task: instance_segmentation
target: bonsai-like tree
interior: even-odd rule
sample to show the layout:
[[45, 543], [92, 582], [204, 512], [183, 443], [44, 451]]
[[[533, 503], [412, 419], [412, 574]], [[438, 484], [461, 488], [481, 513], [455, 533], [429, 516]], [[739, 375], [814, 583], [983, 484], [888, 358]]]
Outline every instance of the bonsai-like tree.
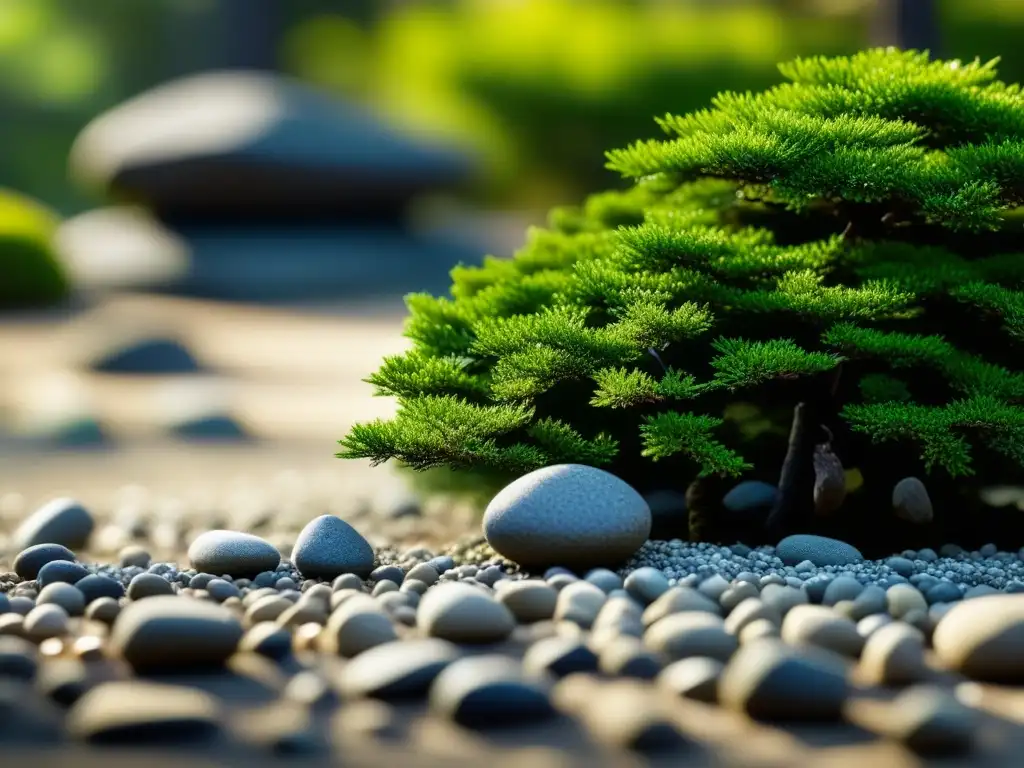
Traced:
[[[608, 167], [635, 182], [629, 189], [593, 195], [583, 206], [553, 211], [549, 228], [531, 230], [525, 246], [511, 259], [487, 258], [481, 267], [455, 267], [450, 297], [410, 296], [406, 334], [414, 343], [409, 353], [388, 358], [368, 382], [400, 402], [396, 418], [357, 425], [342, 442], [342, 456], [398, 461], [410, 467], [468, 469], [500, 481], [552, 463], [573, 462], [605, 467], [643, 491], [685, 487], [696, 477], [705, 478], [690, 499], [717, 499], [740, 476], [780, 483], [779, 498], [765, 528], [767, 540], [797, 529], [842, 534], [868, 552], [907, 541], [992, 540], [1024, 535], [1020, 513], [984, 518], [975, 493], [985, 484], [1014, 482], [1024, 476], [1024, 292], [1024, 216], [1024, 93], [998, 80], [994, 62], [931, 61], [927, 52], [875, 49], [849, 57], [796, 59], [779, 67], [787, 82], [761, 93], [721, 93], [707, 110], [658, 120], [668, 137], [609, 152]], [[893, 485], [909, 475], [926, 481], [937, 523], [923, 530], [892, 516]], [[736, 541], [735, 524], [718, 508], [691, 518], [690, 537]], [[835, 477], [839, 463], [859, 470], [864, 482], [839, 508], [815, 498], [815, 482], [841, 501], [846, 481]]]

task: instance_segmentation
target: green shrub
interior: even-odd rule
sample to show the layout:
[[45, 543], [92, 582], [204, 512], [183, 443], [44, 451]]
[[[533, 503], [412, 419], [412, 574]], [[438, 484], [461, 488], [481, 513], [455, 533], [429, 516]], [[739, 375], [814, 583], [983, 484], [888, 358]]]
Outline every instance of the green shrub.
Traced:
[[[813, 443], [831, 442], [846, 467], [859, 469], [864, 484], [831, 519], [811, 520], [803, 496], [788, 526], [845, 535], [868, 552], [906, 536], [1008, 537], [1024, 533], [1018, 518], [969, 515], [981, 485], [1021, 480], [1024, 457], [1024, 373], [1020, 364], [1024, 334], [1024, 235], [1018, 209], [1024, 199], [1024, 98], [1019, 87], [998, 82], [994, 62], [929, 61], [927, 53], [870, 50], [851, 57], [796, 59], [779, 67], [787, 82], [760, 93], [722, 92], [708, 109], [658, 120], [669, 139], [639, 142], [608, 154], [610, 168], [635, 181], [629, 190], [594, 195], [580, 208], [558, 210], [511, 260], [488, 258], [481, 268], [456, 267], [450, 297], [410, 296], [406, 333], [415, 347], [386, 361], [369, 380], [380, 394], [399, 398], [396, 418], [356, 426], [342, 442], [342, 456], [398, 461], [415, 469], [445, 466], [509, 477], [554, 463], [575, 462], [607, 467], [643, 492], [686, 485], [696, 474], [723, 482], [742, 477], [778, 481], [795, 404], [803, 402]], [[911, 474], [927, 480], [938, 521], [927, 533], [892, 522], [891, 495], [894, 483]], [[728, 538], [734, 533], [725, 517], [691, 526], [691, 538]]]
[[52, 239], [58, 220], [56, 215], [36, 202], [8, 190], [0, 190], [0, 310], [43, 306], [59, 301], [67, 294], [68, 284], [65, 274], [52, 249]]

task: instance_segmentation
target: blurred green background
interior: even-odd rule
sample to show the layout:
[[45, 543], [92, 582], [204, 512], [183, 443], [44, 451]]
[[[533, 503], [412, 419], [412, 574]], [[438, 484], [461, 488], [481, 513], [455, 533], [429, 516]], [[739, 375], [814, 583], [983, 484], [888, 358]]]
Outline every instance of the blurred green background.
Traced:
[[[798, 0], [689, 2], [684, 0], [460, 0], [415, 2], [392, 0], [278, 0], [273, 29], [275, 55], [280, 69], [367, 103], [401, 123], [455, 136], [480, 151], [484, 171], [467, 194], [472, 204], [539, 211], [617, 182], [603, 167], [602, 151], [657, 132], [651, 117], [701, 107], [720, 89], [761, 89], [779, 80], [774, 64], [798, 54], [845, 54], [867, 45], [874, 0]], [[76, 133], [96, 114], [171, 77], [216, 65], [224, 42], [242, 31], [225, 27], [224, 6], [213, 0], [1, 0], [0, 11], [0, 185], [26, 193], [67, 216], [96, 203], [66, 180], [67, 152]], [[1002, 80], [1024, 81], [1024, 2], [1017, 0], [940, 0], [941, 54], [945, 57], [1002, 57]]]

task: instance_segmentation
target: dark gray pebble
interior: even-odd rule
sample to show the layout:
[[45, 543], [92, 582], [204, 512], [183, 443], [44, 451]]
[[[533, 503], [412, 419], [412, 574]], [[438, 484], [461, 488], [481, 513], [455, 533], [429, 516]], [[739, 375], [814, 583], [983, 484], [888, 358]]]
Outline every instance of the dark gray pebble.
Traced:
[[64, 497], [55, 499], [43, 505], [19, 526], [13, 537], [15, 546], [22, 549], [41, 544], [58, 544], [73, 549], [84, 547], [92, 533], [95, 524], [92, 515], [87, 509], [74, 499]]
[[277, 567], [281, 560], [279, 552], [271, 543], [255, 535], [230, 530], [212, 530], [199, 535], [189, 547], [188, 558], [195, 569], [208, 573], [217, 574], [229, 574], [234, 577], [250, 577]]
[[45, 564], [39, 570], [36, 580], [41, 587], [58, 582], [74, 584], [91, 573], [80, 563], [63, 560], [55, 560]]
[[127, 595], [132, 601], [162, 595], [172, 595], [174, 591], [171, 583], [162, 577], [151, 573], [141, 573], [132, 578], [127, 589]]
[[359, 532], [346, 522], [332, 515], [323, 515], [312, 520], [305, 526], [296, 539], [292, 552], [291, 560], [304, 578], [333, 579], [345, 573], [367, 576], [373, 569], [375, 556], [372, 548]]
[[388, 700], [401, 700], [425, 695], [437, 676], [450, 664], [460, 658], [461, 653], [456, 645], [436, 638], [427, 638], [403, 641], [394, 641], [379, 645], [360, 654], [346, 664], [339, 676], [339, 686], [344, 696], [354, 698], [369, 697]]
[[483, 655], [459, 659], [446, 667], [435, 679], [430, 689], [429, 698], [431, 709], [461, 725], [472, 728], [500, 727], [547, 719], [555, 714], [546, 683], [526, 678], [519, 663], [509, 657], [497, 655]]
[[76, 582], [75, 586], [82, 592], [85, 597], [87, 605], [100, 598], [105, 597], [119, 599], [125, 595], [125, 590], [121, 583], [109, 577], [98, 574], [91, 574]]
[[55, 561], [75, 561], [75, 555], [70, 549], [59, 544], [42, 543], [25, 548], [15, 557], [12, 568], [22, 580], [33, 580], [37, 578], [40, 570], [45, 564]]
[[584, 642], [570, 638], [557, 636], [541, 639], [528, 648], [523, 658], [523, 668], [529, 674], [539, 676], [550, 675], [554, 677], [564, 677], [570, 674], [581, 672], [596, 672], [598, 668], [598, 657]]

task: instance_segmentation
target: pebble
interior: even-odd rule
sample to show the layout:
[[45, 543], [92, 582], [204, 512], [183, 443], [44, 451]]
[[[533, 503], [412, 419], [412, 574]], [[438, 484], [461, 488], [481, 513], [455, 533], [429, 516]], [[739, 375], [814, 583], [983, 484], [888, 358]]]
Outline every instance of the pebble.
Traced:
[[861, 554], [854, 546], [840, 540], [808, 534], [796, 534], [785, 538], [776, 546], [775, 552], [785, 565], [795, 565], [806, 560], [817, 566], [847, 566], [864, 560]]
[[515, 616], [506, 605], [475, 588], [462, 583], [447, 583], [436, 586], [427, 592], [422, 599], [418, 611], [418, 624], [427, 635], [461, 643], [493, 643], [502, 641], [510, 635], [515, 627]]
[[170, 582], [158, 575], [150, 573], [140, 573], [132, 578], [126, 591], [128, 598], [134, 601], [161, 595], [171, 595], [175, 592]]
[[651, 604], [669, 590], [671, 585], [665, 575], [660, 571], [652, 567], [642, 567], [629, 574], [624, 581], [624, 589], [632, 596], [645, 605]]
[[928, 609], [928, 604], [924, 596], [913, 586], [906, 584], [898, 584], [889, 588], [886, 592], [887, 610], [894, 618], [899, 619], [914, 611], [921, 611], [926, 613]]
[[577, 581], [576, 583], [568, 585], [559, 592], [553, 619], [557, 621], [571, 621], [585, 629], [590, 629], [607, 598], [606, 593], [596, 586], [586, 581]]
[[783, 621], [781, 629], [781, 639], [792, 645], [808, 645], [829, 650], [835, 653], [851, 657], [858, 657], [864, 645], [864, 639], [858, 632], [854, 623], [823, 606], [815, 605], [800, 605], [790, 610]]
[[517, 580], [502, 586], [496, 593], [497, 600], [508, 608], [519, 622], [528, 623], [547, 620], [553, 617], [557, 603], [559, 594], [553, 587], [542, 581], [534, 579]]
[[183, 599], [173, 596], [156, 596], [125, 606], [113, 625], [110, 637], [111, 650], [131, 665], [136, 671], [220, 666], [234, 653], [243, 634], [243, 629], [237, 616], [228, 609], [212, 603]]
[[360, 533], [348, 523], [333, 515], [322, 515], [310, 521], [297, 536], [292, 552], [291, 560], [302, 575], [307, 578], [334, 579], [344, 574], [351, 574], [361, 577], [369, 576], [374, 567], [374, 553], [372, 547]]
[[403, 586], [410, 581], [417, 581], [428, 587], [434, 584], [438, 581], [439, 575], [438, 571], [428, 563], [419, 563], [411, 568], [405, 575]]
[[484, 655], [463, 658], [453, 662], [438, 674], [429, 691], [430, 710], [461, 725], [472, 728], [483, 728], [538, 721], [550, 718], [556, 713], [551, 703], [549, 683], [526, 676], [519, 663], [508, 657], [499, 655]]
[[31, 682], [35, 679], [39, 665], [35, 646], [23, 638], [11, 636], [0, 636], [0, 679], [7, 679]]
[[61, 497], [52, 500], [41, 507], [24, 521], [13, 534], [14, 545], [21, 549], [43, 544], [62, 545], [72, 550], [84, 547], [92, 534], [95, 524], [92, 514], [73, 498]]
[[644, 498], [632, 487], [611, 473], [586, 465], [564, 464], [538, 469], [515, 480], [498, 493], [487, 506], [483, 520], [483, 532], [489, 544], [497, 552], [529, 569], [553, 565], [583, 569], [616, 565], [630, 558], [648, 538], [652, 525], [651, 510]]
[[1024, 655], [1019, 651], [1024, 644], [1024, 595], [991, 595], [957, 603], [940, 619], [932, 637], [933, 648], [940, 661], [951, 669], [978, 680], [1006, 683], [1024, 681]]
[[916, 477], [907, 477], [897, 483], [893, 489], [892, 500], [892, 505], [897, 517], [918, 525], [924, 525], [933, 521], [933, 509], [931, 501], [924, 483]]
[[675, 695], [711, 704], [717, 703], [719, 681], [725, 666], [721, 660], [708, 657], [692, 656], [672, 663], [663, 669], [657, 679], [659, 686]]
[[426, 695], [431, 685], [443, 669], [461, 657], [458, 647], [446, 641], [434, 638], [426, 638], [404, 641], [394, 641], [379, 645], [360, 654], [346, 664], [339, 675], [339, 688], [344, 696], [352, 698], [370, 697], [386, 700], [402, 700]]
[[576, 673], [596, 672], [598, 668], [598, 657], [586, 643], [571, 638], [555, 636], [541, 639], [533, 643], [525, 652], [522, 663], [524, 671], [529, 675], [542, 678], [548, 676], [559, 678]]
[[85, 597], [87, 605], [100, 598], [119, 599], [125, 595], [125, 590], [120, 582], [109, 577], [99, 574], [91, 574], [74, 583], [75, 587], [81, 591]]
[[101, 683], [80, 697], [67, 714], [67, 729], [74, 738], [94, 744], [173, 744], [205, 742], [221, 732], [221, 710], [213, 696], [193, 688], [132, 680]]
[[764, 639], [740, 647], [723, 670], [718, 687], [719, 700], [724, 706], [757, 719], [772, 720], [838, 720], [848, 696], [849, 688], [842, 665], [826, 654], [800, 651], [778, 640]]
[[891, 711], [885, 721], [884, 733], [890, 737], [898, 739], [917, 753], [927, 756], [937, 755], [948, 756], [964, 754], [972, 749], [978, 717], [976, 713], [961, 703], [949, 692], [931, 685], [919, 684], [905, 690], [892, 702]]
[[739, 645], [736, 637], [728, 632], [721, 617], [703, 611], [689, 611], [668, 616], [654, 623], [644, 632], [644, 642], [648, 647], [673, 661], [693, 656], [704, 656], [726, 662]]
[[924, 638], [920, 631], [903, 622], [894, 621], [879, 627], [868, 636], [861, 653], [858, 669], [864, 680], [875, 685], [905, 685], [923, 679], [927, 673], [924, 649]]
[[357, 593], [353, 597], [337, 607], [330, 615], [320, 636], [323, 649], [346, 658], [353, 658], [368, 650], [393, 641], [398, 638], [394, 623], [380, 604], [370, 596]]
[[74, 617], [81, 616], [85, 609], [85, 598], [81, 591], [69, 584], [61, 582], [56, 582], [43, 587], [35, 601], [37, 605], [53, 604], [59, 606], [70, 616]]
[[667, 616], [682, 612], [702, 612], [715, 615], [720, 615], [722, 611], [718, 604], [699, 592], [691, 588], [675, 586], [669, 589], [643, 610], [642, 617], [643, 626], [647, 627]]
[[39, 585], [43, 587], [59, 582], [73, 584], [90, 575], [89, 571], [80, 563], [63, 560], [53, 560], [40, 567], [36, 580]]
[[200, 534], [188, 548], [188, 558], [194, 568], [205, 573], [228, 574], [237, 577], [253, 577], [263, 571], [271, 570], [277, 567], [281, 560], [280, 553], [273, 545], [261, 538], [252, 534], [227, 530], [213, 530]]
[[651, 696], [647, 688], [631, 680], [616, 680], [607, 685], [601, 695], [594, 698], [582, 710], [581, 717], [588, 730], [598, 742], [617, 750], [626, 750], [636, 753], [665, 753], [688, 746], [688, 741], [676, 727], [657, 700]]
[[663, 656], [650, 649], [638, 638], [627, 635], [618, 635], [605, 642], [601, 647], [598, 658], [598, 670], [609, 677], [614, 677], [647, 680], [654, 680], [664, 668]]
[[66, 547], [59, 544], [44, 543], [30, 546], [23, 549], [16, 556], [12, 565], [15, 573], [23, 580], [32, 580], [36, 579], [42, 567], [48, 563], [56, 561], [63, 561], [72, 562], [76, 559], [74, 553]]

